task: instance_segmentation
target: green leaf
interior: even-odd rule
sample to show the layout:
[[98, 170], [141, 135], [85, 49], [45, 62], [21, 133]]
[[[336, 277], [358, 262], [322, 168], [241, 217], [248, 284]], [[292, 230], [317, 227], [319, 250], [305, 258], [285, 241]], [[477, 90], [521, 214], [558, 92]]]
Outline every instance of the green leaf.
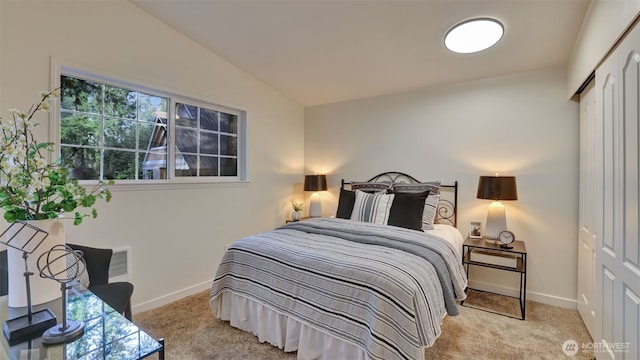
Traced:
[[66, 200], [61, 202], [61, 205], [65, 212], [71, 212], [75, 210], [78, 206], [78, 204], [75, 200], [71, 199], [72, 200]]
[[94, 205], [96, 201], [96, 200], [95, 196], [91, 195], [87, 195], [87, 196], [83, 198], [81, 203], [83, 207], [90, 207]]
[[83, 215], [78, 212], [75, 213], [74, 225], [79, 225], [81, 224], [83, 220]]
[[38, 149], [40, 149], [48, 147], [54, 146], [54, 143], [52, 142], [41, 142], [43, 143], [38, 143]]
[[15, 216], [15, 213], [11, 211], [5, 211], [4, 215], [4, 219], [9, 223], [12, 223], [16, 221], [17, 220]]

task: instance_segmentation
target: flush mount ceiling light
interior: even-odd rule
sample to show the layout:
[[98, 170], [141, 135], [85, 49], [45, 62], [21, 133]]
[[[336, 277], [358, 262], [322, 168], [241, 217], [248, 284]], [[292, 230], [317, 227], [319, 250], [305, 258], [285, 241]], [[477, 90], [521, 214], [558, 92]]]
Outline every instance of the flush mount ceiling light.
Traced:
[[497, 20], [489, 18], [478, 18], [465, 21], [456, 25], [448, 31], [445, 37], [445, 46], [451, 51], [459, 53], [472, 53], [484, 50], [496, 44], [502, 37], [504, 30], [502, 23]]

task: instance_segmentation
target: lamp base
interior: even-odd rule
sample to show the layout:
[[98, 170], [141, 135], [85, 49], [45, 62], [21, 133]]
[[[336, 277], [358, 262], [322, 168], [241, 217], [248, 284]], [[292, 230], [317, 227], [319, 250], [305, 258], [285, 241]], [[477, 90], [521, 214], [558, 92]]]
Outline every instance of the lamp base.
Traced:
[[314, 217], [321, 217], [322, 215], [320, 196], [317, 192], [316, 192], [311, 195], [310, 201], [309, 216], [313, 218]]
[[32, 313], [32, 321], [29, 322], [28, 315], [26, 315], [6, 321], [3, 326], [3, 331], [10, 345], [14, 345], [40, 336], [49, 328], [57, 324], [57, 320], [54, 314], [49, 309], [45, 309]]
[[486, 229], [486, 238], [491, 240], [495, 240], [499, 239], [499, 235], [502, 231], [507, 229], [505, 210], [504, 205], [497, 201], [495, 201], [489, 205], [487, 214]]
[[65, 329], [62, 324], [54, 326], [50, 328], [43, 334], [42, 339], [43, 344], [48, 345], [52, 345], [70, 342], [76, 339], [84, 334], [84, 323], [79, 321], [71, 320], [67, 320], [66, 327]]

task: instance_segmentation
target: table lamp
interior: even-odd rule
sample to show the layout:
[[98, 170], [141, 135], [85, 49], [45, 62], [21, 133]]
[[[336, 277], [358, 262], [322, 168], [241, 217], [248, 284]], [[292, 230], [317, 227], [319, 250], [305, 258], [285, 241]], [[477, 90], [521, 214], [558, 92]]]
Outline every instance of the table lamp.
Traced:
[[499, 201], [506, 200], [517, 200], [517, 193], [516, 180], [514, 176], [499, 176], [497, 173], [496, 176], [480, 176], [477, 191], [477, 198], [480, 199], [494, 200], [488, 207], [486, 226], [486, 238], [490, 240], [497, 240], [501, 231], [507, 230], [506, 218], [504, 205]]
[[315, 192], [311, 196], [310, 200], [309, 217], [319, 217], [322, 215], [321, 206], [320, 196], [318, 192], [327, 190], [327, 186], [326, 175], [306, 175], [304, 183], [304, 191], [311, 191]]

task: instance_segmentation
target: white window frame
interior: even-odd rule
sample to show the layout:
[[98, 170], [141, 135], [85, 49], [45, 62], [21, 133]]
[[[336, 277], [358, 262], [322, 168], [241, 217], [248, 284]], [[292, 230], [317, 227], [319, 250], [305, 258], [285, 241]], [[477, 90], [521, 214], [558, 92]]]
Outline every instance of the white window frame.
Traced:
[[[167, 170], [170, 175], [167, 179], [150, 180], [146, 179], [130, 180], [115, 180], [115, 184], [109, 188], [120, 190], [163, 189], [196, 188], [224, 186], [244, 186], [249, 182], [247, 178], [247, 111], [245, 110], [170, 92], [156, 89], [145, 86], [103, 76], [73, 67], [62, 65], [51, 58], [51, 82], [53, 90], [59, 88], [62, 75], [103, 83], [111, 86], [124, 88], [155, 96], [169, 98], [168, 109], [169, 135], [167, 141], [167, 148], [168, 152], [167, 161], [168, 166]], [[237, 133], [237, 176], [175, 176], [175, 141], [174, 137], [175, 131], [175, 113], [176, 103], [182, 103], [237, 115], [238, 126]], [[49, 138], [55, 143], [55, 158], [60, 157], [60, 101], [53, 101], [50, 114]], [[79, 180], [80, 184], [88, 186], [96, 184], [98, 180]]]

